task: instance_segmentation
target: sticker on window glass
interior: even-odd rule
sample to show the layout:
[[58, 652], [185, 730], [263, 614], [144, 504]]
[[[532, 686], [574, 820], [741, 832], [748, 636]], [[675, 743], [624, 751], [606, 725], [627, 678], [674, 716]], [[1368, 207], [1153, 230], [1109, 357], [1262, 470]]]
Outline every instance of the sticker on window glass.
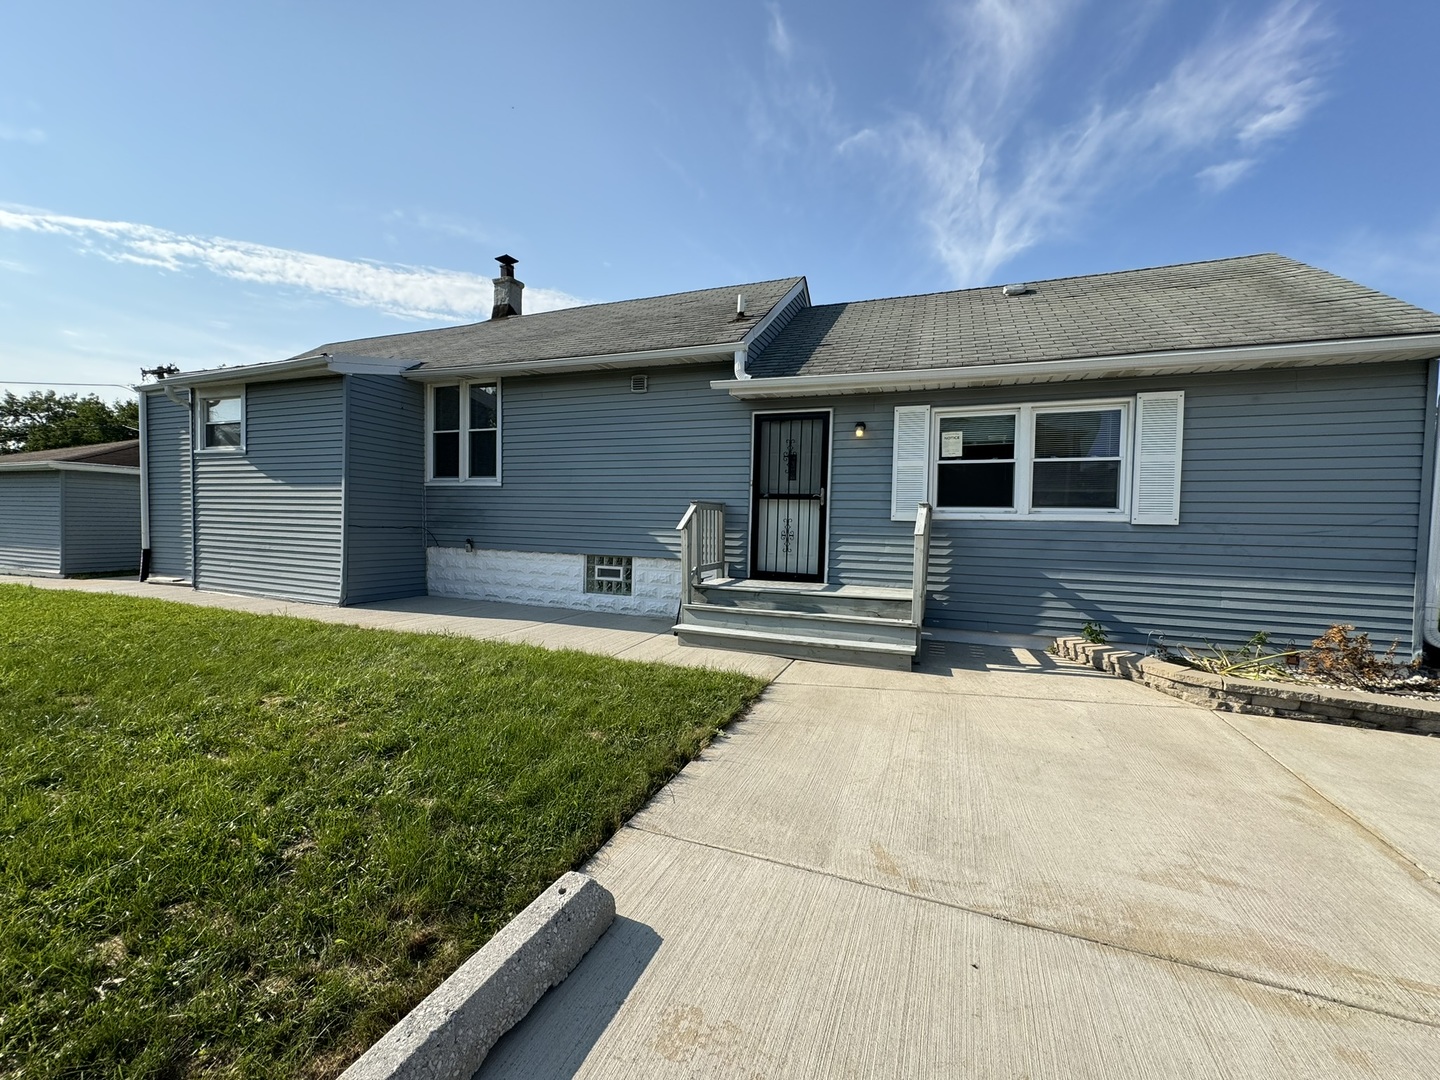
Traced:
[[941, 456], [947, 458], [958, 458], [963, 457], [964, 441], [964, 430], [941, 431]]

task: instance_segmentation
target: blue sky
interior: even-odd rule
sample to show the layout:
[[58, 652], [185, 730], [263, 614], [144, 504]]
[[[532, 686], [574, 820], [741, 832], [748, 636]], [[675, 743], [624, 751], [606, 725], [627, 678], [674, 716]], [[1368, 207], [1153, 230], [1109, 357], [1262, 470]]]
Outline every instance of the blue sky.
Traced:
[[0, 42], [0, 388], [28, 391], [28, 382], [133, 384], [140, 367], [172, 362], [185, 369], [279, 359], [328, 341], [480, 319], [488, 314], [495, 254], [517, 256], [528, 311], [803, 274], [820, 303], [1278, 251], [1440, 311], [1440, 64], [1440, 4], [1409, 0], [1380, 5], [1334, 0], [1027, 0], [726, 2], [336, 3], [85, 3], [7, 4]]

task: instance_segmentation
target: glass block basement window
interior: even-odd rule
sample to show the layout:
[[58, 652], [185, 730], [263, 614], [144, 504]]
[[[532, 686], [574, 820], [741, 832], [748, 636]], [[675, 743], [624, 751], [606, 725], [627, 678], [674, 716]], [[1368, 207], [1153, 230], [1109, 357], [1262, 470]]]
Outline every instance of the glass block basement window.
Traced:
[[586, 555], [585, 589], [586, 593], [595, 593], [617, 595], [632, 595], [632, 558], [627, 556]]

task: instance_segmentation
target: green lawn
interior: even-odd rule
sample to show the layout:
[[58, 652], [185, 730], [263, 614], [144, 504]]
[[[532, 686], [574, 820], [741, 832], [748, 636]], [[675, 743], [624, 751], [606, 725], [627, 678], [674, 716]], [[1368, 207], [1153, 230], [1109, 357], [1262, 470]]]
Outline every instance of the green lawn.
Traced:
[[0, 586], [0, 1076], [333, 1076], [559, 875], [577, 865], [760, 692], [753, 678], [448, 637], [388, 633], [110, 596]]

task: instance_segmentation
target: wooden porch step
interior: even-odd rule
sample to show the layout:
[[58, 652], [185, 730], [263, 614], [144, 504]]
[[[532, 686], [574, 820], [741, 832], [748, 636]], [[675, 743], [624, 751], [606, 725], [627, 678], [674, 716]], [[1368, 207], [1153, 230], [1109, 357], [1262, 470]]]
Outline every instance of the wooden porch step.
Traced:
[[917, 629], [909, 620], [863, 614], [799, 611], [787, 609], [700, 603], [684, 605], [681, 611], [680, 623], [688, 627], [741, 629], [800, 637], [849, 642], [883, 642], [913, 647], [917, 639]]
[[879, 586], [795, 583], [723, 578], [710, 580], [695, 586], [696, 595], [707, 605], [745, 608], [751, 610], [769, 609], [805, 613], [864, 616], [908, 622], [911, 614], [912, 593], [909, 589]]
[[673, 628], [682, 644], [714, 647], [757, 652], [796, 659], [884, 667], [899, 670], [910, 670], [916, 650], [915, 646], [888, 642], [846, 640], [718, 626], [702, 626], [682, 621]]

